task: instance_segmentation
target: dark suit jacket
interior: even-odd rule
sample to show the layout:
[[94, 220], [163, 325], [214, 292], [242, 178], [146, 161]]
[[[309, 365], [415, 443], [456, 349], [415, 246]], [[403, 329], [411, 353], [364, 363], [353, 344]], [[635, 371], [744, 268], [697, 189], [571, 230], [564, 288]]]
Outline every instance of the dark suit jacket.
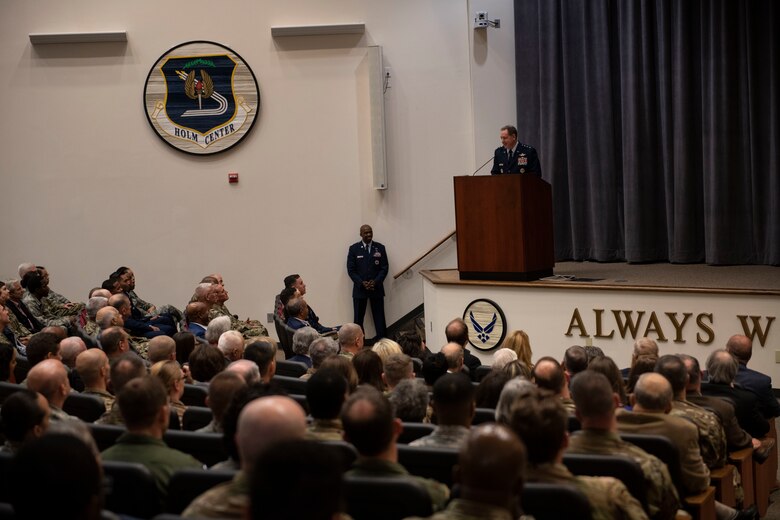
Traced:
[[36, 319], [24, 303], [21, 301], [17, 304], [9, 299], [6, 304], [6, 305], [14, 314], [22, 325], [23, 325], [33, 333], [41, 331], [43, 327], [40, 322]]
[[718, 416], [724, 429], [726, 435], [728, 451], [735, 451], [751, 446], [751, 437], [745, 430], [741, 428], [736, 418], [735, 410], [733, 404], [725, 399], [688, 393], [686, 399], [695, 404], [712, 411]]
[[[383, 281], [388, 274], [389, 264], [385, 248], [382, 244], [372, 241], [370, 253], [366, 250], [365, 245], [360, 241], [350, 246], [347, 259], [347, 270], [350, 277], [354, 281], [352, 298], [371, 298], [384, 296]], [[374, 280], [375, 288], [372, 292], [363, 287], [362, 281]]]
[[292, 317], [287, 320], [286, 325], [292, 329], [297, 330], [304, 327], [311, 326], [306, 322], [295, 317]]
[[472, 354], [466, 349], [464, 347], [464, 364], [469, 370], [469, 375], [472, 381], [476, 381], [476, 371], [477, 367], [481, 366], [481, 361], [477, 357]]
[[198, 338], [205, 338], [205, 333], [207, 328], [201, 324], [195, 323], [188, 323], [187, 326], [188, 331], [190, 332]]
[[495, 150], [494, 155], [493, 166], [491, 170], [491, 174], [511, 173], [515, 174], [528, 173], [534, 174], [541, 177], [541, 167], [536, 150], [531, 146], [518, 142], [511, 156], [504, 147], [500, 147]]
[[756, 395], [744, 389], [732, 387], [726, 384], [712, 383], [702, 383], [702, 394], [706, 396], [711, 396], [729, 400], [734, 406], [737, 419], [741, 427], [753, 437], [760, 438], [765, 436], [769, 431], [769, 424], [760, 413], [758, 406], [758, 399]]
[[780, 416], [780, 405], [772, 390], [772, 382], [770, 377], [766, 375], [751, 369], [740, 363], [736, 378], [736, 382], [743, 388], [756, 394], [759, 402], [759, 409], [764, 417], [769, 419]]

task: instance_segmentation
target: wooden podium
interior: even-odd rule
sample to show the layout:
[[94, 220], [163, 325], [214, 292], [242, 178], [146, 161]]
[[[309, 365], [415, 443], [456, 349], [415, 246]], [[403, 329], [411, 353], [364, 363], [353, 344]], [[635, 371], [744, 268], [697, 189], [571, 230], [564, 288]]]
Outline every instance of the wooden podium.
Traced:
[[527, 281], [553, 275], [554, 260], [552, 200], [551, 185], [534, 175], [514, 174], [503, 175], [455, 177], [454, 181], [458, 266], [461, 279], [484, 280], [508, 280]]

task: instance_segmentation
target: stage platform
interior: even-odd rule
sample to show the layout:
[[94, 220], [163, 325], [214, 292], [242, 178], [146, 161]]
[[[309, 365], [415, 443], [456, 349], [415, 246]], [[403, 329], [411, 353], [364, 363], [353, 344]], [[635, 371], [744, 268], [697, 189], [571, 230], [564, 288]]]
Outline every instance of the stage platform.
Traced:
[[[703, 365], [710, 352], [723, 346], [732, 334], [743, 333], [754, 337], [754, 355], [751, 364], [780, 382], [780, 340], [780, 268], [769, 266], [718, 266], [696, 265], [564, 262], [556, 264], [553, 278], [529, 282], [519, 282], [460, 280], [457, 270], [433, 270], [421, 272], [423, 279], [427, 344], [436, 352], [444, 343], [443, 327], [454, 317], [463, 317], [471, 326], [472, 352], [488, 364], [502, 333], [520, 329], [529, 333], [534, 359], [547, 355], [560, 359], [567, 346], [590, 343], [600, 347], [622, 367], [629, 365], [633, 342], [637, 337], [648, 336], [658, 341], [661, 353], [686, 353], [697, 357]], [[483, 330], [491, 324], [493, 313], [498, 317], [491, 331]], [[489, 300], [472, 306], [474, 300]], [[467, 310], [474, 311], [474, 323]], [[476, 336], [481, 328], [482, 338]]]

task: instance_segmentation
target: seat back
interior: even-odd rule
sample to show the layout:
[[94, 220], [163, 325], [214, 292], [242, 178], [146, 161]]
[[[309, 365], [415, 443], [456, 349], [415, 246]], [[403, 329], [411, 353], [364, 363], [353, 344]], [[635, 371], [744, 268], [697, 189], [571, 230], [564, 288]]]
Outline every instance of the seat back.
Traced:
[[344, 476], [344, 490], [347, 507], [347, 513], [355, 520], [400, 520], [411, 516], [427, 517], [432, 514], [432, 505], [430, 496], [422, 484], [410, 479], [402, 477], [370, 477]]
[[102, 464], [108, 485], [108, 489], [105, 498], [105, 508], [115, 513], [141, 518], [151, 518], [162, 511], [161, 500], [154, 478], [149, 470], [141, 464], [115, 461], [103, 461]]
[[14, 368], [15, 380], [19, 383], [25, 380], [30, 369], [30, 365], [27, 357], [18, 354], [18, 351], [16, 359], [17, 363], [15, 369]]
[[304, 410], [306, 414], [309, 414], [309, 408], [306, 396], [305, 395], [297, 394], [290, 394], [289, 397], [296, 401]]
[[292, 339], [295, 331], [284, 323], [275, 312], [274, 317], [274, 323], [278, 338], [286, 359], [294, 356], [292, 345]]
[[184, 387], [184, 392], [180, 400], [187, 406], [194, 406], [205, 407], [206, 405], [205, 401], [208, 395], [208, 391], [207, 387], [199, 385], [185, 384]]
[[577, 454], [565, 453], [563, 457], [563, 463], [574, 475], [601, 476], [608, 476], [613, 477], [623, 482], [628, 490], [640, 503], [646, 510], [647, 502], [646, 485], [645, 476], [640, 465], [635, 460], [621, 456], [586, 454]]
[[458, 456], [458, 450], [453, 448], [415, 447], [399, 444], [398, 447], [398, 462], [406, 468], [409, 473], [417, 476], [434, 479], [450, 487], [454, 484], [453, 472], [453, 467], [457, 464]]
[[16, 392], [24, 388], [17, 384], [5, 382], [0, 382], [0, 406], [4, 402], [7, 397]]
[[412, 359], [413, 367], [413, 371], [415, 375], [415, 377], [417, 377], [422, 374], [423, 365], [423, 361], [418, 358], [414, 357], [410, 359]]
[[188, 406], [183, 415], [182, 420], [183, 424], [182, 425], [183, 430], [188, 431], [195, 431], [208, 425], [213, 418], [212, 412], [208, 407], [192, 406]]
[[474, 417], [472, 420], [472, 425], [476, 425], [485, 423], [490, 422], [495, 422], [495, 409], [491, 408], [476, 408]]
[[228, 458], [228, 455], [223, 444], [223, 437], [221, 434], [205, 433], [200, 433], [189, 431], [184, 431], [168, 430], [164, 435], [163, 440], [170, 447], [191, 455], [207, 466], [211, 466]]
[[403, 430], [397, 441], [400, 444], [408, 444], [415, 440], [430, 434], [434, 431], [435, 425], [425, 423], [403, 422]]
[[475, 380], [478, 382], [482, 381], [482, 379], [490, 373], [493, 367], [489, 365], [481, 365], [475, 368]]
[[348, 470], [353, 464], [358, 457], [358, 453], [355, 447], [351, 444], [345, 441], [326, 441], [311, 441], [316, 442], [324, 448], [332, 450], [338, 454], [342, 461], [342, 471]]
[[290, 394], [306, 395], [306, 387], [307, 381], [298, 378], [276, 375], [271, 380], [283, 388]]
[[63, 411], [69, 414], [77, 417], [86, 422], [91, 423], [98, 419], [106, 410], [104, 400], [98, 396], [70, 393], [63, 404]]
[[568, 426], [567, 428], [570, 433], [573, 432], [581, 430], [581, 425], [580, 421], [577, 417], [573, 415], [569, 415], [568, 418]]
[[13, 454], [5, 452], [0, 452], [0, 502], [9, 502], [11, 498], [10, 486], [12, 477], [10, 473], [11, 469], [10, 467], [13, 459]]
[[171, 513], [178, 514], [182, 513], [191, 502], [201, 494], [222, 483], [230, 480], [236, 475], [235, 471], [182, 469], [176, 471], [171, 477], [169, 484], [166, 506], [166, 512]]
[[309, 368], [303, 363], [295, 361], [276, 361], [276, 375], [285, 376], [287, 377], [298, 378], [306, 373]]
[[653, 435], [626, 433], [621, 432], [620, 436], [623, 440], [631, 443], [641, 448], [648, 453], [658, 458], [667, 465], [671, 477], [674, 484], [681, 496], [684, 496], [681, 469], [679, 453], [676, 446], [667, 438], [659, 435]]
[[94, 439], [99, 451], [103, 451], [108, 448], [114, 445], [119, 436], [120, 436], [127, 431], [124, 426], [120, 426], [97, 424], [91, 423], [89, 426], [91, 434]]
[[568, 519], [589, 520], [591, 516], [590, 504], [586, 496], [575, 487], [562, 484], [538, 483], [526, 483], [523, 489], [521, 502], [524, 513], [532, 516], [537, 520], [553, 520]]

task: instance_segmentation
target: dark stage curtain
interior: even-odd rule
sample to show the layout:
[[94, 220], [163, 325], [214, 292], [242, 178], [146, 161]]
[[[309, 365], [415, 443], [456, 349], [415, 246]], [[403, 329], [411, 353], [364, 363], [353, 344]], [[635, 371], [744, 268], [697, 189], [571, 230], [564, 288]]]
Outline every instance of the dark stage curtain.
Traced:
[[538, 148], [545, 179], [553, 186], [556, 258], [562, 260], [706, 262], [712, 264], [780, 264], [780, 0], [515, 0], [517, 100], [519, 140]]

